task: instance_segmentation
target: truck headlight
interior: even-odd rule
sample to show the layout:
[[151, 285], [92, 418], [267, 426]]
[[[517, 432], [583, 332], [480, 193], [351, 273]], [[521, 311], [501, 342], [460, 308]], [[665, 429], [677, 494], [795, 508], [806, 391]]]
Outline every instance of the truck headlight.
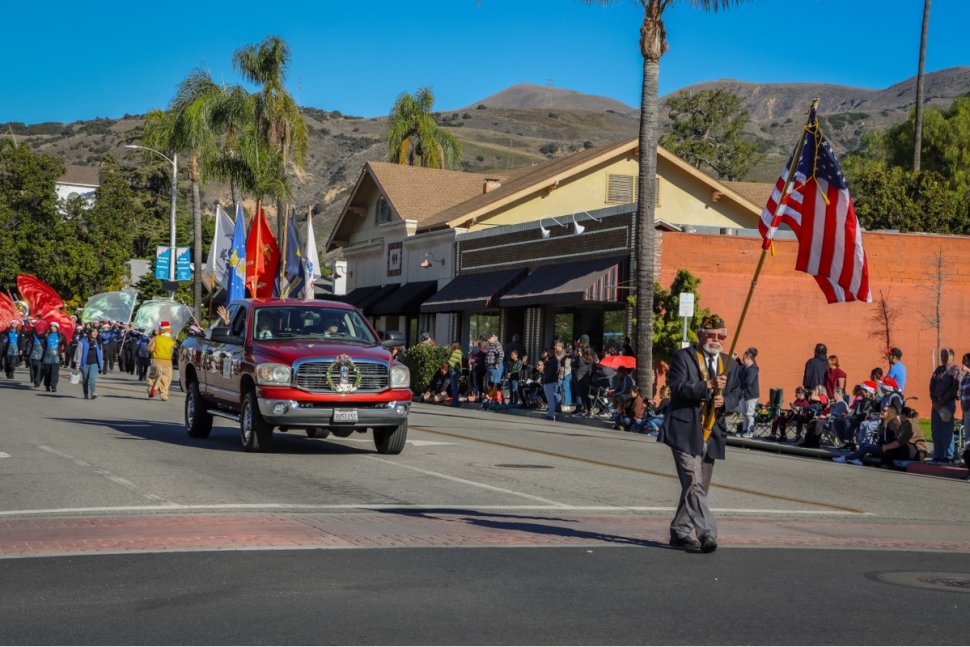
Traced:
[[409, 369], [405, 366], [393, 366], [391, 369], [391, 388], [408, 388], [410, 385], [410, 374]]
[[277, 363], [265, 363], [257, 365], [256, 370], [257, 383], [261, 385], [267, 385], [286, 386], [290, 384], [292, 371], [290, 366]]

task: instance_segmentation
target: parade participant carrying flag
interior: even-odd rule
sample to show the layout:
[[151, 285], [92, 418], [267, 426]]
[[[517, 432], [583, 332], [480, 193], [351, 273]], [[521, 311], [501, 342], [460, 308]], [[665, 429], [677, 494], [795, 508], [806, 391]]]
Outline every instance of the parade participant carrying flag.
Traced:
[[758, 229], [764, 238], [764, 250], [770, 249], [776, 230], [783, 223], [790, 227], [798, 239], [796, 270], [813, 275], [830, 303], [853, 301], [872, 302], [867, 261], [862, 242], [862, 228], [857, 218], [844, 174], [828, 142], [821, 132], [816, 113], [817, 99], [813, 104], [800, 141], [780, 177], [762, 214]]
[[236, 215], [228, 264], [226, 291], [227, 291], [226, 304], [245, 298], [246, 262], [246, 240], [242, 207], [237, 204]]
[[233, 222], [226, 213], [221, 205], [217, 205], [216, 225], [205, 268], [205, 275], [208, 280], [208, 287], [211, 293], [216, 291], [219, 287], [228, 288], [228, 277], [230, 270], [230, 257], [233, 248], [234, 226]]
[[286, 238], [283, 245], [284, 253], [284, 260], [282, 270], [277, 280], [277, 287], [274, 291], [274, 295], [283, 298], [302, 298], [305, 284], [306, 270], [304, 263], [302, 244], [293, 218], [287, 218], [286, 229]]
[[319, 262], [319, 258], [313, 230], [312, 218], [312, 214], [309, 207], [308, 208], [306, 251], [303, 259], [306, 267], [305, 274], [304, 294], [303, 296], [304, 300], [312, 300], [314, 297], [314, 282], [321, 277]]
[[246, 285], [252, 297], [257, 298], [269, 298], [273, 296], [275, 282], [280, 260], [280, 251], [261, 207], [258, 206], [256, 214], [250, 227], [246, 245]]

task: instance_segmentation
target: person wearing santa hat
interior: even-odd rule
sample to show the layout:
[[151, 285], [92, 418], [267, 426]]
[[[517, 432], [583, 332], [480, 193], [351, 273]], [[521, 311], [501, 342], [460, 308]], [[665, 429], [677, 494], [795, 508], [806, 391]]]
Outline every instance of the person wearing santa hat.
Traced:
[[876, 397], [879, 388], [875, 381], [868, 380], [857, 386], [862, 398], [854, 402], [848, 420], [848, 427], [846, 431], [846, 436], [850, 441], [846, 448], [854, 449], [862, 443], [857, 440], [862, 434], [862, 425], [877, 417], [879, 413], [879, 401]]
[[60, 334], [58, 322], [51, 322], [48, 330], [43, 340], [44, 346], [44, 351], [42, 359], [42, 374], [45, 387], [48, 392], [56, 392], [59, 378], [60, 365], [66, 349], [66, 341], [64, 336]]
[[17, 319], [13, 319], [8, 328], [2, 335], [0, 339], [0, 359], [2, 359], [6, 376], [9, 379], [13, 379], [15, 370], [20, 361], [23, 356], [23, 351], [26, 344], [26, 337], [20, 329], [21, 322]]
[[172, 359], [175, 343], [170, 325], [167, 321], [162, 321], [160, 325], [159, 334], [152, 338], [148, 345], [152, 360], [152, 366], [149, 373], [148, 397], [153, 398], [157, 393], [162, 401], [167, 401], [173, 370]]

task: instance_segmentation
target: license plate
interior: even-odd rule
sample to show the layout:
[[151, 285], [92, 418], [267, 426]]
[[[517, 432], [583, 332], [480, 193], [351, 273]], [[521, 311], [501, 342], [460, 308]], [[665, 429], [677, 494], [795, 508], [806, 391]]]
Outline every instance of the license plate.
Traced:
[[347, 423], [354, 423], [358, 422], [358, 412], [356, 409], [352, 410], [340, 410], [338, 409], [333, 411], [333, 422], [338, 423], [342, 422]]

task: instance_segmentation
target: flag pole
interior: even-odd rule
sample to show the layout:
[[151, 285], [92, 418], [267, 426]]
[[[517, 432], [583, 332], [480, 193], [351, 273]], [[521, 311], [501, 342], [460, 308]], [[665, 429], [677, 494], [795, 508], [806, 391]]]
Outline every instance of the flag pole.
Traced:
[[[210, 295], [208, 311], [208, 316], [210, 319], [212, 315], [213, 295], [215, 279], [215, 258], [211, 268], [210, 287]], [[220, 221], [218, 215], [218, 202], [217, 205], [216, 230], [211, 244], [214, 245], [217, 239], [219, 223]]]
[[282, 251], [280, 261], [279, 275], [280, 291], [281, 298], [285, 298], [283, 296], [285, 277], [288, 234], [288, 218], [289, 204], [285, 204], [283, 207], [283, 232]]
[[[733, 336], [728, 356], [732, 357], [735, 351], [742, 327], [748, 311], [758, 279], [762, 270], [768, 251], [769, 246], [763, 245], [762, 251], [752, 279], [737, 327]], [[772, 226], [777, 218], [796, 172], [801, 151], [804, 145], [809, 123], [807, 119], [797, 146], [793, 155], [792, 160], [781, 195], [773, 215]], [[713, 406], [708, 406], [702, 425], [705, 439], [713, 429], [718, 414]], [[809, 113], [809, 118], [813, 111], [817, 109], [819, 98], [814, 98]], [[714, 396], [722, 395], [723, 389], [715, 389]], [[767, 243], [774, 239], [766, 239]]]

